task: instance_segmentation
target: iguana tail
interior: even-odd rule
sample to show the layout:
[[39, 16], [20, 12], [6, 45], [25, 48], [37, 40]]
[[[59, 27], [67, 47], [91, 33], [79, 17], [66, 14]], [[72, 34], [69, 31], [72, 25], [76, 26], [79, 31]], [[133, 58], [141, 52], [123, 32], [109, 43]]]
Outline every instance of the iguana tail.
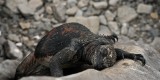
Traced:
[[49, 73], [48, 70], [49, 72], [48, 68], [38, 63], [38, 62], [33, 53], [30, 53], [19, 65], [16, 70], [15, 79], [18, 79], [24, 76], [29, 76], [33, 75], [31, 76], [38, 75], [44, 75], [45, 74], [46, 76], [46, 72]]

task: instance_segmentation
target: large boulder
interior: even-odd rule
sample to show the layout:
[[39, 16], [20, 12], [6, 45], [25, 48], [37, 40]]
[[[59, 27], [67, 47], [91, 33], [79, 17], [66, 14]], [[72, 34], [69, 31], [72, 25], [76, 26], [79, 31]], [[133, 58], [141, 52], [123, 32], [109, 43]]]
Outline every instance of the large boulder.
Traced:
[[125, 37], [120, 37], [120, 38], [119, 42], [115, 44], [115, 47], [118, 48], [122, 49], [129, 52], [137, 54], [143, 54], [146, 60], [146, 65], [144, 66], [142, 66], [140, 62], [127, 59], [123, 60], [122, 60], [118, 62], [113, 66], [109, 68], [107, 68], [101, 71], [93, 70], [95, 69], [90, 69], [83, 71], [82, 72], [71, 75], [58, 78], [52, 77], [43, 76], [39, 77], [29, 76], [31, 77], [25, 77], [19, 80], [156, 80], [160, 79], [160, 73], [159, 69], [160, 61], [160, 54], [153, 48], [146, 44], [137, 43], [137, 42], [130, 40]]

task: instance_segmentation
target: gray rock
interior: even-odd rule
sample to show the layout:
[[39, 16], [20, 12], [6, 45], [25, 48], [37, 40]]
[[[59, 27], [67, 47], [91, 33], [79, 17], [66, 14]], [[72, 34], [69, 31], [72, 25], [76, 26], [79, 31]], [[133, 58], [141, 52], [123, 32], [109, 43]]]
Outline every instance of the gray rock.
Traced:
[[40, 15], [35, 13], [34, 15], [34, 19], [38, 21], [39, 21], [44, 17]]
[[[82, 72], [81, 72], [71, 75], [58, 78], [52, 77], [46, 77], [48, 76], [40, 77], [25, 77], [19, 80], [158, 80], [160, 77], [159, 67], [160, 63], [159, 61], [160, 59], [160, 54], [154, 49], [146, 44], [138, 44], [137, 42], [133, 41], [130, 40], [126, 41], [127, 39], [123, 40], [120, 40], [124, 42], [120, 43], [120, 42], [115, 45], [116, 48], [119, 48], [124, 50], [125, 51], [137, 54], [141, 54], [144, 55], [145, 58], [147, 63], [146, 64], [145, 66], [142, 66], [140, 62], [126, 59], [118, 62], [113, 66], [109, 68], [107, 68], [103, 70], [99, 71], [92, 69], [88, 69]], [[124, 38], [119, 38], [122, 39]]]
[[101, 12], [101, 10], [98, 10], [94, 8], [91, 6], [89, 6], [87, 10], [87, 11], [84, 12], [84, 16], [90, 16], [99, 15]]
[[119, 0], [109, 0], [109, 5], [115, 6]]
[[51, 14], [53, 14], [53, 11], [51, 6], [46, 6], [45, 9], [46, 13]]
[[116, 16], [116, 14], [111, 12], [112, 11], [107, 10], [105, 13], [105, 16], [108, 21], [113, 21]]
[[31, 25], [29, 22], [19, 22], [20, 27], [23, 29], [29, 29]]
[[0, 57], [0, 63], [4, 61], [4, 58], [2, 57]]
[[97, 9], [103, 9], [107, 8], [108, 5], [106, 1], [103, 1], [99, 2], [93, 2], [93, 6]]
[[19, 63], [19, 61], [15, 60], [6, 60], [0, 63], [0, 75], [1, 73], [0, 78], [2, 80], [6, 80], [13, 79], [16, 71], [16, 69]]
[[78, 7], [82, 8], [88, 6], [89, 2], [89, 0], [80, 0], [78, 3]]
[[152, 47], [153, 45], [153, 49], [154, 48], [158, 51], [160, 52], [160, 38], [159, 37], [155, 37], [155, 38], [151, 44]]
[[14, 44], [16, 43], [12, 43], [14, 42], [7, 40], [9, 41], [5, 42], [4, 46], [4, 50], [7, 57], [13, 59], [22, 59], [23, 58], [23, 54], [19, 48]]
[[2, 35], [2, 31], [0, 29], [0, 37]]
[[111, 32], [113, 32], [117, 34], [117, 35], [121, 33], [120, 32], [117, 22], [110, 21], [109, 23], [108, 21], [108, 25], [111, 30]]
[[75, 15], [76, 16], [83, 16], [83, 11], [79, 9]]
[[131, 38], [137, 37], [136, 36], [136, 32], [134, 28], [132, 27], [130, 27], [128, 31], [128, 32], [127, 36]]
[[21, 38], [23, 42], [28, 41], [29, 41], [29, 37], [25, 36], [21, 36], [23, 37]]
[[32, 15], [37, 11], [38, 7], [42, 6], [43, 3], [42, 0], [31, 0], [27, 3], [21, 4], [18, 5], [18, 9], [20, 10], [22, 14], [27, 15]]
[[10, 34], [9, 33], [8, 38], [13, 41], [18, 42], [20, 41], [19, 36], [15, 34]]
[[137, 14], [135, 10], [133, 10], [135, 9], [128, 6], [121, 6], [123, 7], [119, 7], [117, 12], [119, 21], [123, 23], [124, 22], [128, 22], [136, 18], [137, 16]]
[[39, 8], [35, 11], [34, 15], [37, 14], [41, 16], [42, 16], [45, 10], [45, 8], [43, 7], [41, 8], [39, 10]]
[[65, 17], [66, 9], [65, 5], [66, 7], [66, 2], [59, 1], [55, 2], [57, 1], [54, 1], [54, 6], [52, 6], [52, 9], [54, 13], [53, 14], [55, 19], [60, 22], [63, 22], [66, 18]]
[[0, 1], [0, 5], [2, 5], [6, 2], [3, 0], [2, 0]]
[[6, 41], [6, 39], [4, 37], [0, 36], [0, 45], [3, 45]]
[[19, 4], [27, 4], [27, 0], [6, 0], [6, 7], [8, 7], [12, 12], [17, 13], [18, 13], [18, 9], [17, 8]]
[[70, 8], [66, 10], [66, 14], [69, 15], [75, 15], [78, 10], [78, 9], [75, 5], [75, 7]]
[[42, 6], [43, 4], [42, 0], [29, 0], [28, 4], [28, 8], [29, 7], [34, 11], [36, 11], [38, 7]]
[[78, 0], [67, 0], [67, 5], [68, 7], [72, 7], [76, 6], [78, 2], [76, 1]]
[[19, 3], [18, 8], [23, 15], [33, 15], [34, 14], [34, 10], [33, 10], [29, 7], [28, 6], [27, 2], [26, 4], [20, 4]]
[[3, 45], [6, 41], [6, 39], [4, 37], [0, 36], [0, 57], [1, 60], [0, 61], [1, 64], [1, 61], [4, 59], [2, 58], [1, 57], [4, 57], [4, 52]]
[[107, 25], [107, 23], [106, 19], [104, 15], [100, 15], [99, 18], [101, 24], [106, 25]]
[[139, 4], [137, 8], [137, 12], [140, 13], [144, 13], [148, 14], [151, 13], [153, 8], [152, 5], [143, 4]]
[[78, 16], [80, 17], [69, 17], [66, 22], [68, 23], [71, 22], [76, 22], [81, 24], [85, 26], [90, 29], [93, 33], [98, 33], [99, 27], [99, 22], [100, 24], [99, 18], [95, 16], [87, 17], [82, 17]]
[[105, 26], [101, 25], [99, 30], [98, 34], [103, 35], [107, 35], [105, 36], [110, 35], [111, 35], [111, 32], [107, 26]]
[[58, 24], [58, 21], [56, 19], [52, 18], [51, 21], [53, 23]]
[[4, 54], [3, 46], [1, 44], [0, 46], [0, 62], [3, 60]]
[[26, 41], [23, 43], [29, 47], [32, 47], [36, 45], [37, 43], [36, 42], [32, 40], [27, 40], [29, 41]]
[[127, 35], [129, 26], [128, 25], [127, 23], [122, 23], [121, 34], [126, 35]]

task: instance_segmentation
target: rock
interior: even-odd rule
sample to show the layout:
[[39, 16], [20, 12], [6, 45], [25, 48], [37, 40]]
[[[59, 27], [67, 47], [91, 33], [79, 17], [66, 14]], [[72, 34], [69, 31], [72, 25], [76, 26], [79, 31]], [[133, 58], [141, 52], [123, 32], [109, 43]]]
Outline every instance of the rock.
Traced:
[[117, 4], [118, 0], [109, 0], [109, 5], [114, 6]]
[[[4, 55], [4, 53], [3, 45], [6, 41], [6, 39], [4, 37], [0, 36], [0, 64], [3, 59]], [[1, 59], [1, 57], [2, 57], [2, 58]]]
[[87, 17], [88, 18], [84, 17], [79, 17], [81, 16], [77, 17], [69, 17], [66, 22], [68, 23], [71, 22], [76, 22], [81, 24], [85, 26], [90, 29], [93, 33], [98, 33], [99, 27], [99, 18], [95, 16]]
[[37, 21], [39, 21], [44, 17], [40, 15], [35, 13], [34, 15], [34, 19]]
[[1, 37], [2, 33], [0, 30], [0, 35]]
[[78, 10], [78, 8], [77, 7], [74, 7], [67, 9], [66, 12], [67, 15], [75, 15]]
[[134, 28], [132, 27], [130, 27], [128, 31], [128, 35], [127, 33], [128, 37], [133, 38], [137, 35], [135, 34], [136, 32]]
[[6, 2], [3, 0], [2, 0], [0, 1], [0, 5], [2, 5]]
[[101, 35], [107, 35], [105, 36], [110, 35], [112, 34], [108, 27], [106, 26], [101, 25], [100, 28], [99, 32], [97, 33]]
[[40, 7], [44, 4], [43, 3], [42, 0], [29, 0], [28, 4], [28, 8], [29, 7], [34, 11], [35, 11]]
[[29, 29], [31, 25], [29, 22], [19, 22], [20, 27], [23, 29]]
[[2, 57], [0, 57], [0, 63], [4, 61], [4, 58]]
[[90, 16], [99, 15], [101, 12], [101, 10], [96, 9], [91, 6], [90, 5], [84, 13], [84, 16]]
[[155, 38], [151, 44], [152, 47], [153, 45], [153, 49], [154, 48], [158, 51], [160, 52], [160, 38], [159, 37], [155, 37]]
[[8, 38], [13, 41], [18, 42], [20, 41], [19, 36], [15, 34], [8, 34]]
[[136, 12], [133, 8], [126, 6], [121, 6], [123, 7], [119, 7], [117, 12], [119, 21], [123, 23], [124, 22], [128, 22], [136, 18], [137, 17], [137, 13]]
[[101, 24], [106, 25], [107, 25], [107, 23], [106, 19], [104, 15], [100, 15], [99, 18]]
[[122, 26], [121, 30], [121, 34], [126, 35], [127, 35], [129, 26], [128, 25], [127, 23], [123, 23]]
[[66, 7], [66, 2], [58, 1], [57, 2], [55, 1], [53, 6], [52, 7], [54, 18], [59, 22], [63, 22], [66, 18], [65, 17], [66, 9], [65, 5]]
[[6, 0], [6, 7], [8, 7], [12, 12], [17, 13], [18, 13], [18, 9], [17, 8], [19, 4], [27, 4], [27, 0]]
[[21, 36], [23, 37], [21, 38], [23, 42], [28, 41], [29, 41], [29, 37], [25, 36]]
[[13, 59], [22, 59], [23, 58], [23, 54], [20, 50], [15, 44], [16, 43], [12, 43], [14, 42], [8, 40], [8, 41], [4, 43], [4, 49], [6, 57]]
[[112, 13], [112, 12], [108, 10], [106, 11], [105, 12], [105, 16], [108, 21], [113, 21], [116, 16], [116, 14]]
[[39, 10], [39, 8], [36, 10], [33, 16], [36, 14], [43, 16], [41, 15], [45, 16], [44, 15], [45, 8], [44, 7], [40, 8]]
[[76, 6], [78, 2], [76, 1], [78, 0], [67, 0], [67, 5], [68, 7], [72, 7]]
[[15, 60], [6, 60], [0, 63], [0, 75], [1, 73], [0, 78], [2, 80], [8, 80], [13, 79], [16, 71], [16, 69], [19, 63], [19, 61]]
[[110, 21], [109, 23], [108, 21], [108, 25], [111, 30], [111, 32], [113, 32], [118, 35], [119, 34], [120, 34], [119, 28], [117, 22]]
[[51, 6], [46, 6], [45, 9], [46, 13], [51, 14], [53, 13]]
[[35, 41], [31, 40], [27, 41], [26, 41], [23, 43], [29, 47], [32, 47], [36, 45], [37, 43]]
[[153, 12], [151, 13], [150, 14], [151, 18], [155, 19], [159, 19], [159, 16], [157, 12]]
[[83, 16], [83, 11], [79, 9], [75, 15], [76, 16]]
[[88, 16], [88, 23], [90, 26], [88, 27], [91, 27], [91, 31], [96, 32], [94, 33], [98, 33], [100, 22], [98, 17], [94, 16], [90, 16], [89, 18]]
[[37, 11], [38, 7], [42, 6], [43, 3], [42, 0], [31, 0], [27, 3], [21, 4], [18, 5], [18, 9], [20, 10], [23, 15], [32, 15]]
[[0, 64], [2, 60], [3, 61], [4, 56], [4, 52], [3, 47], [4, 46], [0, 45]]
[[82, 8], [88, 6], [89, 2], [89, 0], [80, 0], [78, 3], [78, 7]]
[[[123, 41], [122, 43], [120, 42], [115, 45], [116, 48], [124, 49], [123, 50], [128, 52], [137, 54], [141, 54], [145, 57], [146, 61], [147, 62], [145, 66], [142, 66], [140, 62], [126, 59], [118, 62], [113, 66], [109, 68], [104, 69], [100, 71], [98, 71], [94, 69], [88, 69], [84, 71], [71, 75], [57, 78], [53, 77], [42, 76], [38, 77], [34, 76], [30, 77], [25, 77], [19, 80], [158, 80], [160, 77], [159, 67], [160, 63], [159, 62], [160, 58], [160, 54], [154, 49], [146, 44], [139, 44], [135, 41], [133, 41], [125, 39], [126, 40], [120, 40]], [[122, 38], [120, 37], [120, 39], [124, 39]]]
[[6, 41], [6, 39], [4, 37], [0, 36], [0, 45], [3, 45]]
[[143, 4], [139, 4], [137, 8], [137, 12], [139, 13], [143, 13], [147, 14], [151, 13], [153, 7], [150, 5]]
[[107, 8], [108, 5], [106, 1], [103, 1], [99, 2], [93, 2], [93, 6], [97, 9], [103, 9]]
[[21, 47], [24, 45], [20, 42], [15, 44], [17, 45], [15, 46]]
[[19, 3], [18, 8], [23, 15], [33, 15], [34, 14], [34, 10], [29, 7], [28, 8], [28, 4], [20, 4]]

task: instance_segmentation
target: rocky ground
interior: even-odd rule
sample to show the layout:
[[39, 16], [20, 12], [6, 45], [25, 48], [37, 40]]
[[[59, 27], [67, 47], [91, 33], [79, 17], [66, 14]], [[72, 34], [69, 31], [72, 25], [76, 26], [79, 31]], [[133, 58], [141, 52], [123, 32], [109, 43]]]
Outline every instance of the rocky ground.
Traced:
[[45, 33], [52, 29], [52, 28], [64, 23], [73, 22], [77, 22], [82, 24], [89, 28], [89, 29], [96, 34], [101, 34], [108, 35], [113, 32], [120, 36], [124, 36], [130, 39], [142, 44], [146, 44], [154, 48], [160, 53], [160, 15], [160, 0], [0, 0], [0, 75], [0, 79], [5, 80], [14, 76], [15, 69], [20, 61], [28, 54], [34, 51], [35, 47], [40, 39], [45, 35]]

